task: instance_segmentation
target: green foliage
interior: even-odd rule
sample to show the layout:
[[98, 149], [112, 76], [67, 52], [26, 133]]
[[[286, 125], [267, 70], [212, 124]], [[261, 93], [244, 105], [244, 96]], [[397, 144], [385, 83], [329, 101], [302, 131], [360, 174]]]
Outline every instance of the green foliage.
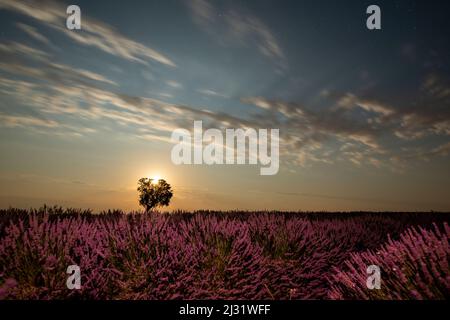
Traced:
[[157, 181], [153, 181], [154, 179], [145, 178], [141, 178], [138, 182], [138, 186], [137, 190], [139, 193], [139, 204], [144, 207], [147, 212], [154, 208], [161, 206], [168, 206], [173, 195], [171, 187], [164, 179], [160, 179]]

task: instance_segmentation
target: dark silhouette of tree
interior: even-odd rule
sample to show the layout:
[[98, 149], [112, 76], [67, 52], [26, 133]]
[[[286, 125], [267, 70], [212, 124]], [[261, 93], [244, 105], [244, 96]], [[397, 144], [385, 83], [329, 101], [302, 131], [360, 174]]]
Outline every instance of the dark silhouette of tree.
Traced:
[[146, 178], [141, 178], [138, 182], [138, 186], [137, 190], [139, 193], [139, 204], [145, 208], [146, 212], [148, 212], [152, 209], [161, 206], [168, 206], [173, 194], [171, 187], [164, 179], [159, 179], [158, 181], [154, 181], [154, 179]]

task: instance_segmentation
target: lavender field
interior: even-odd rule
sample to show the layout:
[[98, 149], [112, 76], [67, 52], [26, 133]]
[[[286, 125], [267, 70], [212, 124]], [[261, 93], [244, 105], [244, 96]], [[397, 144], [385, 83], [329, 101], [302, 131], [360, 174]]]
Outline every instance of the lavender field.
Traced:
[[[449, 238], [448, 214], [440, 213], [288, 213], [266, 212], [207, 212], [160, 214], [123, 213], [116, 211], [93, 214], [88, 211], [52, 208], [25, 211], [13, 209], [0, 211], [0, 299], [447, 299], [450, 293]], [[79, 265], [81, 272], [81, 290], [69, 290], [66, 286], [67, 275], [66, 270], [68, 265]], [[367, 265], [378, 265], [381, 270], [381, 289], [369, 290], [366, 285]]]

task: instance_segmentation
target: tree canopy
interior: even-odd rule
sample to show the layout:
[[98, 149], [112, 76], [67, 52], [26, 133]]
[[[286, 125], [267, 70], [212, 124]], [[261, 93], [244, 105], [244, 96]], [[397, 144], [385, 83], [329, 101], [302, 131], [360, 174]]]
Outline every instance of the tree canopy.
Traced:
[[173, 195], [171, 187], [164, 179], [159, 179], [157, 180], [149, 178], [141, 178], [138, 182], [138, 186], [137, 190], [139, 193], [139, 204], [144, 207], [147, 212], [157, 207], [168, 206]]

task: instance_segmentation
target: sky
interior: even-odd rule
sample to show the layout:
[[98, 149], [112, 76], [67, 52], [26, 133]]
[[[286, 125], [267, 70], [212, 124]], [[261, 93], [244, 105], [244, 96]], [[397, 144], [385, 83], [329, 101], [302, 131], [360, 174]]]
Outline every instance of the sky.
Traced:
[[[159, 175], [172, 185], [175, 194], [168, 209], [269, 210], [383, 210], [406, 211], [450, 210], [450, 64], [450, 36], [449, 4], [445, 1], [322, 1], [241, 1], [172, 0], [162, 1], [32, 1], [0, 0], [0, 207], [38, 207], [44, 204], [100, 210], [117, 208], [127, 210], [138, 210], [137, 179]], [[194, 121], [199, 120], [208, 128], [233, 128], [280, 129], [280, 166], [277, 175], [261, 176], [256, 165], [174, 165], [171, 159], [171, 133], [178, 128], [192, 130]], [[66, 28], [67, 8], [72, 3], [81, 8], [81, 31]], [[366, 8], [375, 3], [381, 8], [381, 30], [368, 30]]]

